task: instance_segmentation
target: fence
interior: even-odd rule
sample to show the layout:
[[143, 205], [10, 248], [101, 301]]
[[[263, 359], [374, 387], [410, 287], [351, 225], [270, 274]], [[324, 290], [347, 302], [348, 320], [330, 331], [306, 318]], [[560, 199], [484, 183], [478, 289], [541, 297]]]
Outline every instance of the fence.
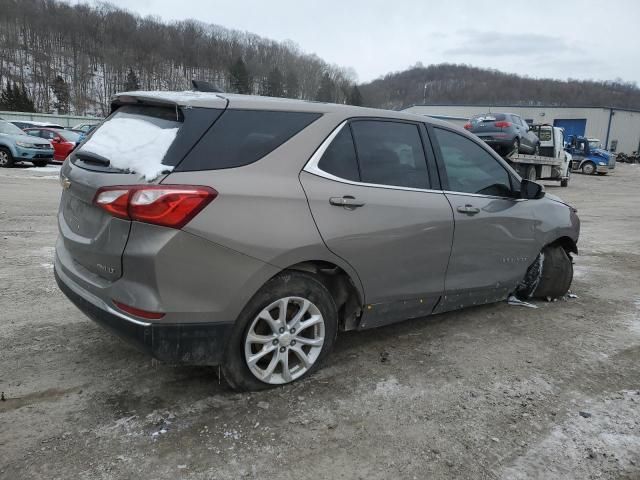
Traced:
[[38, 113], [7, 111], [0, 111], [0, 119], [11, 121], [24, 121], [47, 122], [58, 124], [64, 127], [72, 127], [80, 123], [98, 123], [103, 119], [96, 117], [79, 116], [69, 115], [61, 115]]

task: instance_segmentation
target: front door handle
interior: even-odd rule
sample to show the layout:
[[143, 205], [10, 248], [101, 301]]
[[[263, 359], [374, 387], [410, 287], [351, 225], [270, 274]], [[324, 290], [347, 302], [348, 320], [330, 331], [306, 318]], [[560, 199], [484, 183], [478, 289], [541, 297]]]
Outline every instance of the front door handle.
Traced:
[[458, 206], [457, 209], [458, 212], [463, 213], [469, 215], [474, 215], [480, 212], [480, 209], [469, 204], [468, 204], [464, 206]]
[[356, 200], [353, 196], [348, 195], [341, 197], [330, 197], [329, 201], [331, 205], [338, 206], [354, 208], [364, 206], [365, 202], [360, 201]]

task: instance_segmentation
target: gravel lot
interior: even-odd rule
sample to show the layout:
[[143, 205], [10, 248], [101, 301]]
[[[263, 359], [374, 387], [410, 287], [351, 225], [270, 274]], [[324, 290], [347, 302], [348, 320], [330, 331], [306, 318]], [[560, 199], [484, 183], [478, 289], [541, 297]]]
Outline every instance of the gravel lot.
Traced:
[[59, 187], [55, 168], [0, 170], [0, 388], [6, 400], [0, 402], [0, 479], [118, 479], [335, 478], [400, 479], [451, 478], [640, 479], [640, 166], [622, 164], [608, 177], [574, 175], [568, 189], [549, 183], [546, 188], [578, 207], [583, 226], [572, 289], [579, 297], [551, 303], [536, 302], [537, 309], [498, 304], [403, 323], [377, 330], [342, 334], [326, 367], [302, 383], [257, 394], [236, 394], [218, 380], [216, 368], [175, 367], [156, 363], [108, 334], [83, 316], [57, 289], [52, 273]]

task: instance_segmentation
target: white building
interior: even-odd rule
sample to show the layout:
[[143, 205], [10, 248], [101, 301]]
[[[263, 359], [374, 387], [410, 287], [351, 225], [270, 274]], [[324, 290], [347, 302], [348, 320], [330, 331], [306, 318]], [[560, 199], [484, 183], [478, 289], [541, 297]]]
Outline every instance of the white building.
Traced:
[[470, 117], [476, 114], [492, 112], [514, 113], [519, 115], [530, 123], [546, 123], [565, 128], [565, 134], [573, 134], [599, 139], [604, 147], [617, 152], [623, 152], [629, 154], [634, 151], [640, 151], [640, 110], [613, 108], [587, 107], [520, 106], [455, 105], [415, 105], [404, 110], [412, 113], [431, 116], [452, 122], [459, 125], [464, 125]]

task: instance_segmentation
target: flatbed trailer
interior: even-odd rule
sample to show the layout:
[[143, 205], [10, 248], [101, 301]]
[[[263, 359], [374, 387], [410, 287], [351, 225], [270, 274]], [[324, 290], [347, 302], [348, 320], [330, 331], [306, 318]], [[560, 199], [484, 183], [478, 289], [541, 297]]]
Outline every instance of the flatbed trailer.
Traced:
[[560, 128], [547, 125], [536, 125], [532, 128], [536, 128], [541, 141], [540, 151], [543, 155], [529, 155], [512, 152], [512, 153], [503, 157], [518, 173], [521, 177], [530, 180], [544, 180], [559, 181], [562, 187], [567, 187], [569, 182], [571, 171], [571, 155], [564, 150], [563, 137], [563, 132]]

